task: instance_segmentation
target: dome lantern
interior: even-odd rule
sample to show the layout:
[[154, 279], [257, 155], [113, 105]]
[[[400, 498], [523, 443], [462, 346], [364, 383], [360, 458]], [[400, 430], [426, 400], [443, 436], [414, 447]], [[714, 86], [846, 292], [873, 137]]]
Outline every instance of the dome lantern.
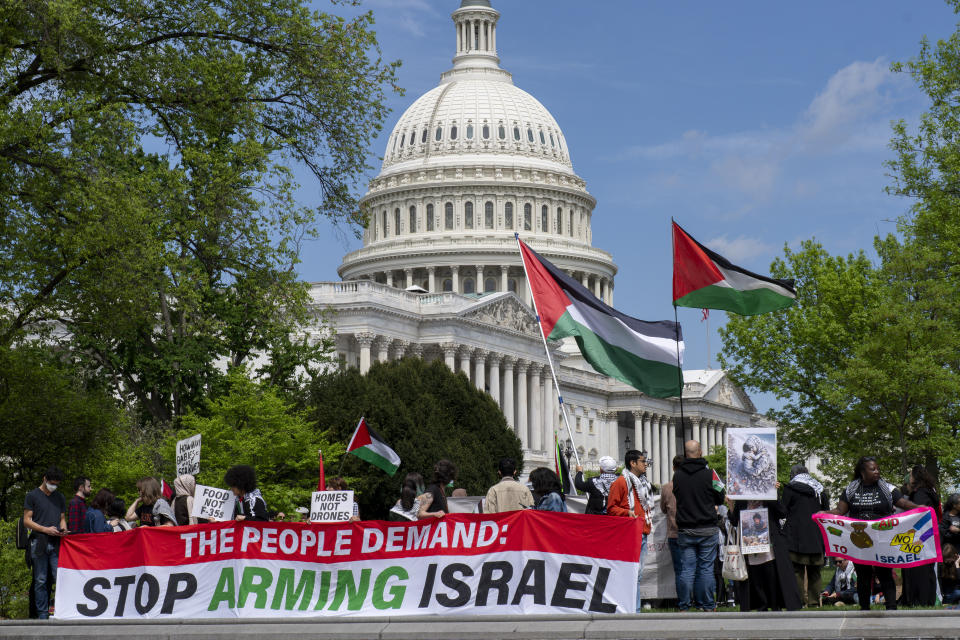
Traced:
[[453, 60], [454, 68], [450, 73], [456, 73], [468, 69], [500, 70], [496, 44], [496, 27], [500, 14], [490, 4], [489, 0], [463, 0], [460, 7], [452, 14], [456, 35], [456, 54]]

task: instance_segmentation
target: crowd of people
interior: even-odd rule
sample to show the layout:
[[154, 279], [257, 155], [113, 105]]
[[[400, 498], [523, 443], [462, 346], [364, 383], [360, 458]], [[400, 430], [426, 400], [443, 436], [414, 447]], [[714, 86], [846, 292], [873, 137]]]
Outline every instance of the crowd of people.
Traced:
[[[883, 480], [874, 457], [858, 459], [851, 479], [831, 511], [829, 491], [800, 464], [790, 468], [790, 481], [778, 490], [777, 500], [727, 500], [722, 482], [708, 465], [698, 441], [686, 441], [683, 454], [672, 459], [673, 479], [661, 487], [659, 507], [665, 516], [666, 537], [675, 574], [678, 610], [714, 611], [719, 603], [734, 602], [743, 610], [793, 610], [825, 604], [854, 605], [864, 609], [881, 602], [888, 610], [903, 606], [932, 606], [939, 600], [946, 604], [960, 603], [960, 494], [952, 494], [942, 507], [934, 479], [923, 466], [914, 466], [902, 488]], [[171, 492], [152, 476], [137, 481], [137, 497], [129, 507], [107, 487], [94, 492], [90, 477], [77, 477], [72, 484], [73, 495], [67, 502], [60, 490], [65, 475], [52, 466], [44, 473], [41, 484], [25, 496], [23, 524], [30, 532], [27, 561], [32, 568], [31, 617], [48, 618], [51, 591], [56, 574], [60, 539], [66, 534], [123, 532], [137, 526], [178, 526], [210, 522], [194, 515], [195, 478], [190, 474], [177, 477]], [[838, 560], [826, 588], [822, 588], [822, 572], [827, 560], [819, 527], [811, 516], [821, 511], [868, 521], [921, 505], [937, 509], [943, 562], [900, 570], [900, 597], [893, 569]], [[599, 459], [600, 474], [586, 479], [579, 464], [572, 484], [586, 495], [585, 514], [635, 518], [642, 522], [636, 610], [641, 611], [640, 585], [649, 548], [655, 489], [646, 474], [653, 462], [643, 451], [628, 450], [619, 474], [617, 461], [607, 455]], [[526, 484], [519, 480], [516, 460], [503, 457], [497, 467], [499, 479], [473, 509], [481, 513], [499, 513], [527, 509], [563, 512], [568, 511], [562, 482], [555, 471], [542, 466], [531, 471]], [[410, 472], [402, 480], [397, 501], [388, 514], [391, 520], [410, 521], [442, 517], [450, 512], [447, 493], [457, 478], [457, 468], [450, 460], [435, 463], [429, 484], [420, 473]], [[235, 497], [234, 519], [241, 521], [285, 520], [287, 515], [269, 510], [252, 467], [239, 464], [227, 470], [223, 481]], [[755, 517], [749, 529], [738, 533], [750, 541], [764, 540], [766, 551], [745, 554], [747, 579], [730, 583], [721, 576], [719, 554], [728, 536], [737, 534], [742, 510], [766, 509], [768, 518]], [[338, 475], [326, 481], [327, 490], [348, 490], [346, 480]], [[309, 520], [309, 508], [297, 508], [301, 521]], [[360, 520], [359, 509], [354, 501], [352, 520]], [[464, 489], [456, 489], [450, 497], [466, 496]]]

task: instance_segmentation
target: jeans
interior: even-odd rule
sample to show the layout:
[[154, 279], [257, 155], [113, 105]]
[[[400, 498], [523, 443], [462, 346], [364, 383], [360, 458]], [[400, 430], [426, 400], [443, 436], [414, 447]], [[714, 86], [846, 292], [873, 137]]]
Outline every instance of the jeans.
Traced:
[[674, 538], [668, 538], [667, 540], [671, 556], [675, 577], [675, 585], [678, 597], [681, 589], [680, 586], [681, 566], [681, 554], [679, 546], [678, 539]]
[[49, 619], [49, 595], [56, 577], [58, 559], [59, 545], [55, 543], [48, 543], [46, 540], [42, 541], [35, 537], [30, 541], [30, 549], [33, 566], [35, 601], [38, 619]]
[[678, 608], [683, 612], [691, 607], [691, 591], [696, 605], [699, 609], [712, 610], [716, 607], [714, 596], [716, 586], [714, 578], [714, 563], [717, 558], [717, 535], [697, 536], [680, 533], [677, 539], [681, 557], [681, 575], [678, 585]]
[[639, 559], [639, 564], [637, 582], [636, 607], [637, 612], [641, 612], [641, 605], [640, 584], [642, 580], [643, 572], [645, 564], [645, 559], [647, 554], [648, 534], [643, 534], [642, 539], [641, 553]]

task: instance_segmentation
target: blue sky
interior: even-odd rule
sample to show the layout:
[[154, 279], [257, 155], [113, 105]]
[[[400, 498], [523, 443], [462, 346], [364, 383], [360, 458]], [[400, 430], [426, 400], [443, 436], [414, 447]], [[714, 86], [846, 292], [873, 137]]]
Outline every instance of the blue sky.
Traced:
[[[576, 170], [598, 201], [593, 217], [593, 245], [611, 252], [619, 268], [615, 289], [615, 307], [641, 319], [672, 319], [669, 217], [674, 216], [694, 237], [744, 267], [764, 273], [784, 247], [815, 236], [832, 254], [871, 249], [874, 235], [895, 231], [893, 220], [906, 211], [911, 202], [885, 194], [891, 120], [916, 122], [926, 103], [909, 77], [889, 72], [890, 63], [915, 57], [924, 34], [934, 41], [952, 34], [958, 19], [945, 3], [936, 0], [813, 2], [644, 2], [629, 0], [491, 0], [501, 14], [497, 37], [501, 65], [513, 73], [515, 83], [546, 105], [564, 131]], [[391, 114], [383, 136], [370, 148], [376, 169], [390, 130], [405, 108], [438, 82], [440, 73], [451, 66], [455, 33], [449, 15], [459, 4], [459, 0], [365, 0], [360, 8], [373, 10], [385, 59], [404, 61], [398, 77], [407, 95], [390, 97]], [[335, 280], [341, 255], [361, 243], [323, 228], [319, 239], [305, 243], [299, 273], [307, 281]], [[680, 309], [686, 344], [685, 368], [708, 366], [707, 332], [697, 309]], [[710, 319], [711, 366], [720, 344], [715, 328], [725, 320], [724, 312], [713, 312]], [[775, 403], [772, 398], [754, 397], [761, 411]], [[300, 190], [303, 204], [312, 205], [310, 188]]]

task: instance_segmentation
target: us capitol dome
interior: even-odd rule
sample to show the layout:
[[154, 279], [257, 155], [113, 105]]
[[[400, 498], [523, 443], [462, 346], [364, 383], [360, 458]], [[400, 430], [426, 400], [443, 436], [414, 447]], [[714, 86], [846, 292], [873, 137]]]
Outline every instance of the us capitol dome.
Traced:
[[567, 141], [558, 123], [544, 105], [514, 84], [512, 75], [501, 67], [496, 38], [499, 13], [488, 0], [464, 0], [453, 13], [455, 54], [452, 68], [441, 74], [440, 84], [420, 97], [400, 116], [387, 141], [382, 167], [360, 202], [369, 219], [361, 248], [346, 255], [337, 271], [342, 281], [312, 283], [311, 294], [317, 314], [335, 327], [339, 365], [367, 371], [373, 362], [409, 357], [440, 359], [493, 397], [524, 446], [525, 472], [553, 460], [554, 435], [577, 452], [586, 468], [596, 468], [600, 455], [621, 459], [627, 448], [643, 449], [660, 462], [650, 470], [654, 483], [669, 481], [671, 459], [689, 437], [700, 439], [706, 447], [721, 444], [726, 428], [767, 423], [744, 392], [721, 371], [685, 371], [684, 405], [686, 420], [681, 424], [678, 398], [656, 399], [590, 369], [571, 340], [550, 345], [573, 434], [572, 441], [563, 424], [541, 336], [533, 313], [514, 233], [612, 306], [617, 268], [610, 253], [592, 246], [592, 223], [597, 202], [574, 170]]

